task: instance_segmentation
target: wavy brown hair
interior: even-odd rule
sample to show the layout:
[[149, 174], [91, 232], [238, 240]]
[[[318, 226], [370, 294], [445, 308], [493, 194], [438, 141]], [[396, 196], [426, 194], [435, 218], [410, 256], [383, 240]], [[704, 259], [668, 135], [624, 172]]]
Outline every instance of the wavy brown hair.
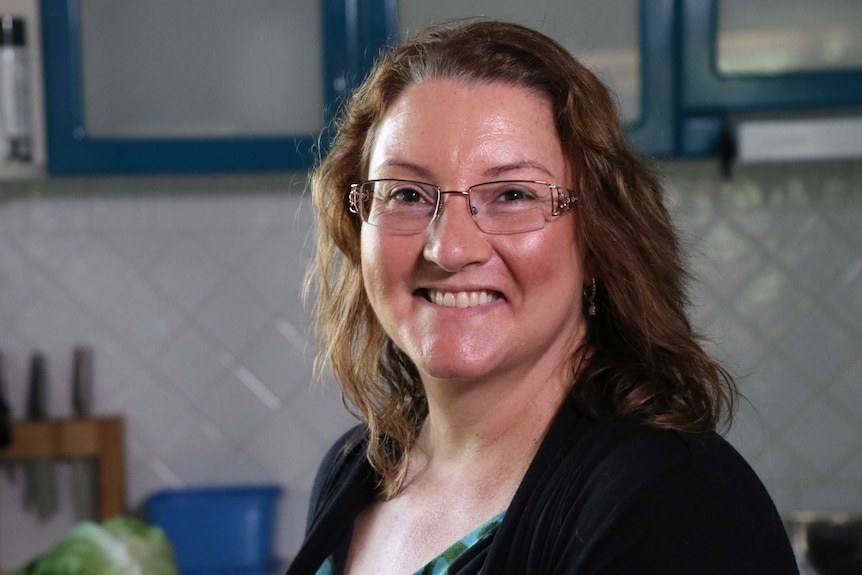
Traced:
[[615, 102], [601, 81], [557, 43], [536, 31], [518, 25], [489, 21], [471, 21], [432, 27], [381, 56], [369, 76], [340, 111], [331, 148], [312, 176], [312, 194], [319, 228], [316, 261], [308, 276], [319, 292], [314, 317], [319, 340], [318, 369], [328, 362], [342, 390], [346, 405], [368, 425], [368, 459], [381, 476], [383, 497], [397, 494], [406, 471], [406, 457], [427, 414], [427, 401], [415, 366], [384, 332], [372, 309], [363, 287], [360, 254], [360, 219], [348, 210], [347, 193], [351, 183], [366, 180], [369, 150], [381, 122], [393, 101], [407, 88], [430, 78], [444, 78], [473, 83], [500, 83], [532, 90], [550, 100], [560, 143], [571, 168], [573, 186], [578, 194], [577, 216], [586, 247], [593, 257], [598, 285], [595, 316], [585, 314], [587, 329], [581, 348], [572, 350], [572, 396], [588, 413], [640, 414], [651, 426], [696, 432], [712, 430], [732, 412], [735, 390], [730, 374], [706, 354], [687, 317], [687, 275], [682, 262], [678, 239], [662, 200], [662, 191], [653, 169], [626, 145]]

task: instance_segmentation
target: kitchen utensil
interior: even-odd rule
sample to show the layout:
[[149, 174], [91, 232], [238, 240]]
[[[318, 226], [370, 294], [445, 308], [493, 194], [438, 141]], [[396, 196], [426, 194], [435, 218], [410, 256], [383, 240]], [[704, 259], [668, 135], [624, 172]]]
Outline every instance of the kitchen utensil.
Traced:
[[[77, 458], [72, 461], [73, 499], [76, 517], [79, 521], [96, 520], [98, 513], [98, 472], [96, 462], [91, 459]], [[91, 415], [92, 392], [93, 382], [93, 350], [86, 346], [77, 346], [73, 351], [72, 392], [73, 414], [78, 418], [85, 418]]]
[[[24, 508], [33, 511], [39, 519], [43, 521], [55, 514], [59, 507], [54, 464], [49, 458], [32, 459], [24, 463], [25, 469]], [[44, 420], [47, 415], [47, 359], [40, 353], [35, 353], [31, 358], [27, 405], [27, 418], [33, 420]]]
[[1, 350], [0, 353], [0, 449], [4, 448], [10, 445], [12, 441], [12, 419], [11, 410], [5, 396], [5, 390], [6, 386], [5, 379], [5, 359]]

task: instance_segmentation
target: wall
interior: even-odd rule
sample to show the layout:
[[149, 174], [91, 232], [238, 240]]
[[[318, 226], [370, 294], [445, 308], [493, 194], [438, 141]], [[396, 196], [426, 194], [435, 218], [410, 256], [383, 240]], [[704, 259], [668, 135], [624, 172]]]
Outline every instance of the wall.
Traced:
[[[287, 558], [299, 544], [312, 477], [323, 450], [350, 422], [331, 383], [310, 386], [313, 346], [299, 295], [304, 269], [312, 250], [304, 175], [254, 177], [216, 177], [67, 179], [25, 184], [3, 184], [0, 193], [0, 347], [10, 360], [11, 395], [19, 416], [23, 408], [28, 355], [38, 348], [49, 356], [52, 385], [51, 412], [56, 415], [69, 414], [69, 371], [73, 344], [88, 343], [96, 349], [96, 413], [125, 415], [128, 422], [128, 502], [136, 508], [149, 493], [167, 486], [274, 481], [287, 486], [280, 514], [279, 550]], [[683, 234], [697, 278], [692, 290], [695, 323], [716, 341], [710, 348], [728, 362], [747, 398], [729, 437], [756, 467], [784, 513], [801, 508], [862, 510], [862, 222], [862, 162], [843, 162], [739, 169], [731, 182], [720, 179], [715, 163], [664, 164], [669, 205]], [[20, 509], [23, 476], [0, 473], [0, 570], [8, 570], [50, 544], [75, 522], [70, 509], [67, 469], [59, 469], [64, 508], [44, 525]]]

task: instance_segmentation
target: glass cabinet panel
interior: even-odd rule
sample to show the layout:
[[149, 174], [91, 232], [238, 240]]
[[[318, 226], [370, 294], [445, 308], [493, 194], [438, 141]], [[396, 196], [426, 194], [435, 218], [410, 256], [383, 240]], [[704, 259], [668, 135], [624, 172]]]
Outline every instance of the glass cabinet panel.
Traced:
[[318, 0], [242, 0], [80, 0], [84, 120], [85, 133], [92, 138], [213, 137], [237, 137], [318, 133], [323, 123], [322, 11]]
[[400, 35], [408, 35], [429, 24], [447, 19], [479, 16], [517, 22], [539, 30], [554, 38], [591, 69], [616, 92], [624, 119], [629, 123], [637, 122], [642, 115], [639, 0], [632, 0], [573, 2], [569, 0], [538, 0], [531, 2], [520, 0], [441, 0], [433, 2], [418, 0], [400, 0], [398, 17]]
[[720, 74], [767, 75], [807, 72], [862, 69], [862, 2], [842, 0], [758, 0], [720, 0], [718, 7], [717, 48], [717, 66]]

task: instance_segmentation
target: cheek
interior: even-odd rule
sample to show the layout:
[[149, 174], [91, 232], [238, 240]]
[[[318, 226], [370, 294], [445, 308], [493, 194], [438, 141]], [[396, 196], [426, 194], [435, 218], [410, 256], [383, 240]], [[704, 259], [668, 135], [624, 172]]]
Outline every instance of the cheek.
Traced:
[[522, 238], [512, 237], [511, 241], [501, 249], [500, 253], [509, 254], [508, 263], [513, 272], [524, 282], [532, 286], [542, 286], [562, 291], [560, 296], [572, 289], [578, 290], [583, 281], [583, 250], [576, 238], [573, 228], [554, 227], [549, 225], [540, 233], [525, 234]]
[[363, 284], [368, 297], [374, 307], [378, 297], [378, 293], [381, 288], [381, 268], [379, 242], [378, 235], [374, 233], [367, 233], [367, 226], [363, 226], [363, 230], [361, 234], [361, 268]]
[[363, 284], [370, 302], [379, 315], [381, 306], [392, 296], [392, 291], [399, 285], [405, 283], [406, 277], [410, 270], [408, 258], [408, 251], [406, 244], [398, 238], [386, 237], [376, 228], [364, 226], [361, 236], [361, 264]]

